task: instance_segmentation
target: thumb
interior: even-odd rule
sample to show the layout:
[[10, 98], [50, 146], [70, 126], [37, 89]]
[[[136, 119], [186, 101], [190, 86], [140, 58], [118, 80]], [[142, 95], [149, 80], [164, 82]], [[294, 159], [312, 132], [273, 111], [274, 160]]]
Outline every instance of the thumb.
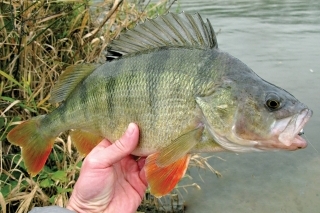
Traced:
[[[139, 136], [139, 130], [137, 125], [133, 123], [130, 123], [126, 131], [122, 136], [122, 137], [109, 146], [101, 145], [99, 144], [97, 147], [98, 151], [94, 152], [94, 155], [88, 155], [86, 160], [91, 161], [99, 162], [98, 164], [100, 168], [106, 168], [111, 166], [130, 154], [135, 149], [138, 144]], [[104, 144], [104, 141], [100, 142]]]

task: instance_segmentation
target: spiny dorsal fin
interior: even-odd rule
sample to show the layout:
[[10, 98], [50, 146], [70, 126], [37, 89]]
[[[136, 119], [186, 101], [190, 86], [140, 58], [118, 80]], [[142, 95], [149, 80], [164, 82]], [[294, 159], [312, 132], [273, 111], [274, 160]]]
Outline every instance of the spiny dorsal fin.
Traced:
[[172, 13], [161, 16], [159, 16], [155, 19], [148, 19], [143, 23], [139, 24], [133, 29], [121, 34], [119, 38], [111, 42], [108, 49], [110, 54], [107, 55], [107, 59], [113, 59], [123, 55], [145, 51], [163, 47], [186, 47], [206, 49], [218, 48], [218, 46], [215, 33], [208, 19], [206, 24], [198, 13], [192, 15], [185, 13], [176, 14]]
[[53, 88], [51, 92], [50, 102], [53, 103], [57, 103], [61, 102], [67, 98], [70, 94], [82, 80], [83, 80], [89, 75], [99, 66], [101, 65], [97, 64], [76, 64], [78, 65], [74, 65], [67, 67], [65, 71], [60, 75], [59, 79], [56, 84]]

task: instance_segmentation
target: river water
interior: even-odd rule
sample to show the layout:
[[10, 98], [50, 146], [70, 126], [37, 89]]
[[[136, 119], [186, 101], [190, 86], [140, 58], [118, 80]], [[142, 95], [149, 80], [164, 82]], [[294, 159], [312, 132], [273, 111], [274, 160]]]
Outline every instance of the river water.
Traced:
[[309, 142], [309, 146], [305, 149], [292, 152], [234, 153], [218, 153], [214, 155], [225, 159], [211, 158], [208, 162], [222, 174], [222, 178], [218, 178], [209, 171], [199, 170], [195, 168], [188, 171], [194, 180], [184, 179], [182, 185], [195, 182], [200, 185], [201, 191], [189, 187], [188, 192], [183, 195], [188, 212], [203, 212], [240, 213], [297, 212], [320, 213], [320, 73], [320, 0], [314, 0], [222, 0], [198, 0], [179, 0], [179, 10], [189, 12], [198, 12], [205, 18], [209, 19], [218, 35], [219, 48], [230, 53], [244, 62], [263, 78], [287, 90], [313, 110], [314, 114], [305, 129], [305, 136]]

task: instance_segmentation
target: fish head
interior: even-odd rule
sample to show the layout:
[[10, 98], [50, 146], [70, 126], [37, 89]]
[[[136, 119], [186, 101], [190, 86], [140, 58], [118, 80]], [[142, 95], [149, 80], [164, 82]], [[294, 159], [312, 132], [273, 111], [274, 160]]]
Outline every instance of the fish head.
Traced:
[[238, 105], [231, 131], [228, 137], [231, 140], [237, 143], [252, 146], [253, 149], [264, 150], [294, 150], [304, 148], [307, 146], [307, 142], [300, 136], [303, 132], [303, 128], [312, 115], [312, 111], [288, 92], [278, 87], [267, 82], [263, 81], [261, 84], [253, 86], [252, 83], [243, 87], [242, 93], [238, 98]]
[[224, 79], [220, 87], [216, 88], [210, 96], [197, 98], [197, 102], [203, 114], [203, 121], [209, 133], [219, 145], [228, 150], [238, 152], [269, 150], [295, 150], [307, 147], [307, 143], [301, 136], [303, 133], [303, 128], [312, 115], [312, 111], [288, 92], [278, 87], [263, 80], [251, 71], [244, 79], [234, 78]]

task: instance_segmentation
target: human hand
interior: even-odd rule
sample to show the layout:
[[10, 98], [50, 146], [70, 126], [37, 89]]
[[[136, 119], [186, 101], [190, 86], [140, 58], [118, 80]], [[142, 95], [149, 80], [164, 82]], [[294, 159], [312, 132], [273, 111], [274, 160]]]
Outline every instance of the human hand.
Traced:
[[135, 212], [142, 200], [147, 186], [147, 183], [143, 167], [145, 162], [144, 157], [136, 162], [130, 154], [134, 150], [138, 143], [139, 135], [139, 131], [137, 125], [130, 123], [127, 130], [121, 138], [112, 144], [107, 140], [105, 139], [96, 146], [88, 155], [85, 159], [82, 166], [79, 178], [76, 183], [71, 198], [66, 208], [77, 212]]

